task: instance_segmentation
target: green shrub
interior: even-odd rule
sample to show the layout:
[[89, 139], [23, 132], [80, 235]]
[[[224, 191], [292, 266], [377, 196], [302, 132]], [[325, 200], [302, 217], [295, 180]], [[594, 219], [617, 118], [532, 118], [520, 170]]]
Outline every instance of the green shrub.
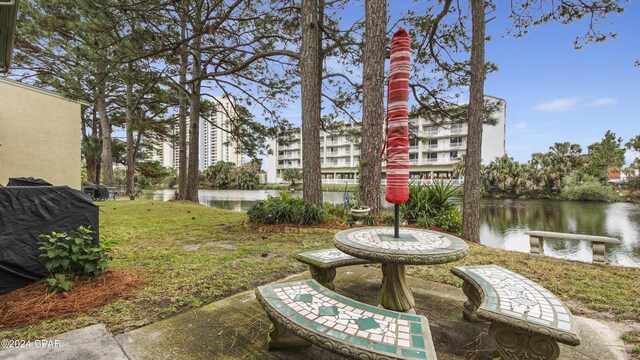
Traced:
[[381, 222], [382, 224], [392, 226], [394, 225], [395, 218], [394, 215], [386, 215], [382, 217]]
[[345, 209], [343, 205], [334, 205], [328, 202], [324, 202], [323, 206], [325, 217], [325, 222], [329, 223], [342, 225], [347, 224], [350, 214], [349, 210]]
[[282, 192], [279, 197], [270, 196], [265, 200], [261, 200], [257, 202], [248, 210], [247, 214], [252, 221], [264, 224], [297, 224], [307, 226], [316, 225], [325, 222], [325, 213], [323, 207], [311, 206], [305, 206], [302, 198], [293, 196], [287, 192]]
[[445, 210], [444, 210], [437, 215], [434, 220], [434, 226], [453, 233], [460, 234], [462, 229], [462, 216], [461, 211], [455, 207], [451, 207]]
[[426, 186], [418, 185], [409, 185], [409, 199], [400, 205], [400, 210], [402, 218], [409, 223], [414, 223], [422, 216], [432, 214], [430, 194]]
[[373, 226], [377, 225], [377, 221], [376, 217], [370, 214], [368, 214], [360, 219], [360, 220], [364, 225], [369, 226]]
[[420, 216], [416, 222], [419, 227], [426, 228], [430, 228], [436, 226], [436, 223], [435, 218], [427, 214]]
[[597, 178], [589, 175], [582, 176], [582, 181], [580, 181], [575, 177], [568, 177], [565, 181], [566, 185], [562, 190], [560, 196], [564, 200], [587, 201], [615, 201], [616, 196], [611, 186], [602, 184]]
[[305, 226], [311, 226], [320, 224], [325, 221], [325, 216], [323, 207], [312, 205], [305, 205], [300, 216], [299, 224]]
[[100, 240], [98, 245], [94, 244], [92, 235], [94, 232], [89, 228], [81, 226], [76, 230], [66, 233], [42, 234], [38, 236], [44, 241], [39, 242], [39, 249], [44, 252], [39, 257], [51, 275], [46, 281], [50, 289], [58, 291], [70, 291], [71, 287], [68, 281], [73, 281], [79, 276], [99, 276], [107, 267], [109, 262], [112, 258], [110, 254], [112, 242], [105, 240]]
[[443, 211], [450, 209], [453, 206], [448, 202], [450, 198], [456, 195], [458, 189], [449, 183], [438, 182], [428, 185], [409, 185], [409, 200], [401, 205], [401, 213], [403, 218], [409, 223], [417, 223], [422, 218], [435, 217]]

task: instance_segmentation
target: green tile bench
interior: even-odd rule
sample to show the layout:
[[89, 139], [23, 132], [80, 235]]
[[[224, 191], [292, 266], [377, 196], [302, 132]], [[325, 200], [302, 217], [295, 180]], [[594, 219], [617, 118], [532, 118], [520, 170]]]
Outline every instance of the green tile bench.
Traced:
[[465, 319], [471, 321], [492, 321], [488, 333], [496, 345], [502, 359], [558, 359], [560, 352], [557, 342], [573, 346], [581, 344], [575, 321], [569, 309], [553, 294], [543, 287], [521, 275], [495, 265], [475, 266], [453, 267], [450, 272], [464, 280], [462, 289], [469, 300], [464, 304], [463, 314]]
[[340, 267], [372, 263], [372, 261], [367, 260], [354, 257], [334, 248], [335, 249], [325, 249], [306, 252], [296, 255], [297, 260], [308, 265], [312, 278], [324, 286], [332, 290], [336, 289], [333, 282], [336, 276], [336, 268]]
[[273, 350], [302, 346], [315, 345], [335, 353], [354, 359], [436, 359], [428, 321], [425, 317], [387, 310], [364, 304], [335, 293], [324, 287], [314, 280], [299, 281], [261, 286], [256, 289], [256, 297], [266, 312], [272, 323], [268, 336], [268, 349]]

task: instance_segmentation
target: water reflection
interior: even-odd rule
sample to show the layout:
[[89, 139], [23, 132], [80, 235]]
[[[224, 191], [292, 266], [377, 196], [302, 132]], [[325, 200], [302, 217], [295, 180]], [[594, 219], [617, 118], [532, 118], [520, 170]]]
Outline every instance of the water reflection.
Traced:
[[[640, 205], [625, 203], [602, 203], [536, 200], [484, 199], [481, 203], [481, 217], [480, 238], [482, 243], [488, 246], [509, 250], [529, 252], [529, 237], [524, 233], [528, 230], [537, 230], [578, 233], [614, 237], [621, 239], [621, 245], [606, 244], [606, 262], [612, 264], [640, 267]], [[235, 190], [199, 190], [200, 203], [212, 207], [242, 212], [246, 212], [257, 200], [266, 199], [268, 195], [277, 196], [280, 191], [270, 190], [239, 191]], [[588, 242], [551, 239], [545, 239], [545, 253], [550, 256], [590, 262], [592, 257], [591, 246]], [[343, 196], [342, 192], [324, 192], [324, 200], [334, 204], [342, 204]], [[151, 192], [147, 197], [165, 201], [173, 198], [173, 190]], [[455, 199], [454, 203], [461, 205], [461, 199]]]

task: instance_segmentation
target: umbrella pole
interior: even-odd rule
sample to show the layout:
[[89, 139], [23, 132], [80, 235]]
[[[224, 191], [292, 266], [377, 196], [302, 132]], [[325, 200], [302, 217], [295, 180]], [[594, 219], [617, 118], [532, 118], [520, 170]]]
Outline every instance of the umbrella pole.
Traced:
[[399, 238], [399, 215], [400, 205], [398, 204], [394, 204], [394, 238]]

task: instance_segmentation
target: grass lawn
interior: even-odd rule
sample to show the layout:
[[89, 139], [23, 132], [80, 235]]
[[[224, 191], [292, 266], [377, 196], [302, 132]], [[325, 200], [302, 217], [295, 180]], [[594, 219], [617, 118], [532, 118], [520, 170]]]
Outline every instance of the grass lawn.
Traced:
[[[307, 232], [302, 234], [253, 232], [243, 225], [248, 218], [242, 213], [213, 209], [192, 203], [137, 200], [100, 203], [101, 236], [116, 240], [112, 269], [135, 269], [149, 281], [131, 297], [120, 300], [88, 314], [79, 314], [62, 319], [49, 320], [19, 329], [0, 331], [0, 338], [33, 339], [47, 337], [100, 322], [105, 323], [112, 332], [119, 333], [153, 322], [184, 310], [197, 307], [306, 269], [292, 257], [298, 252], [331, 247], [334, 230]], [[449, 273], [450, 266], [472, 264], [497, 264], [518, 272], [536, 281], [569, 303], [577, 314], [587, 312], [620, 319], [636, 319], [640, 317], [640, 269], [604, 266], [537, 258], [525, 254], [472, 245], [470, 255], [461, 261], [446, 265], [409, 267], [409, 273], [430, 280], [460, 286], [460, 280]]]

